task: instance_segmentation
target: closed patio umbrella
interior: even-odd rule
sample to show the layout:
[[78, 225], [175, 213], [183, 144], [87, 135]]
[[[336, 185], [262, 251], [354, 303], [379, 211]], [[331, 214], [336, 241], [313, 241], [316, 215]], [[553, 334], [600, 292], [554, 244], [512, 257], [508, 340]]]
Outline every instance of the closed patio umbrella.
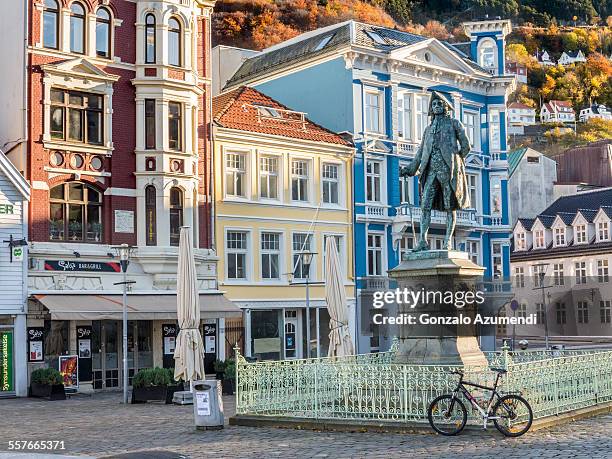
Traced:
[[177, 338], [174, 356], [175, 362], [175, 380], [192, 381], [203, 378], [205, 374], [204, 367], [204, 353], [203, 344], [199, 329], [200, 319], [199, 299], [192, 240], [191, 227], [181, 227], [180, 233], [177, 278], [177, 314], [180, 330]]
[[325, 248], [326, 260], [326, 275], [325, 288], [326, 300], [330, 318], [329, 348], [328, 357], [337, 356], [354, 355], [354, 349], [348, 324], [348, 310], [344, 283], [342, 271], [338, 254], [336, 242], [334, 237], [328, 237]]

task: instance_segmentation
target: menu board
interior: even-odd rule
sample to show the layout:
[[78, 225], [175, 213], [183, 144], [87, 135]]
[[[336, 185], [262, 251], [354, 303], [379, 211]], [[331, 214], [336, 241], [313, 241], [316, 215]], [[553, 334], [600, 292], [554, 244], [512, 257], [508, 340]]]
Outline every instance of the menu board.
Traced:
[[76, 391], [78, 388], [79, 379], [78, 378], [78, 355], [64, 355], [59, 357], [59, 372], [62, 374], [64, 385], [65, 390], [72, 391]]

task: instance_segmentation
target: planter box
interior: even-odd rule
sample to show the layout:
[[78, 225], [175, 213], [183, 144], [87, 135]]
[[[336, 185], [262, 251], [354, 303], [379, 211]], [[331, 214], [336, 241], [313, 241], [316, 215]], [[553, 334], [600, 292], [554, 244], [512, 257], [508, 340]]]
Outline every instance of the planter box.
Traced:
[[215, 376], [216, 380], [223, 380], [224, 376], [224, 372], [222, 371], [220, 372], [215, 372]]
[[235, 389], [235, 380], [233, 379], [224, 379], [222, 382], [222, 394], [225, 395], [234, 395]]
[[175, 392], [183, 390], [183, 385], [182, 382], [180, 384], [171, 386], [155, 386], [140, 388], [134, 388], [132, 391], [132, 404], [140, 403], [144, 403], [148, 401], [162, 401], [167, 404], [171, 404]]
[[30, 396], [33, 397], [46, 398], [52, 401], [55, 400], [65, 400], [66, 398], [65, 392], [63, 384], [55, 385], [41, 384], [32, 382], [30, 386]]
[[166, 392], [166, 404], [172, 404], [173, 402], [173, 397], [175, 392], [184, 390], [184, 386], [182, 381], [180, 383], [176, 385], [168, 386]]

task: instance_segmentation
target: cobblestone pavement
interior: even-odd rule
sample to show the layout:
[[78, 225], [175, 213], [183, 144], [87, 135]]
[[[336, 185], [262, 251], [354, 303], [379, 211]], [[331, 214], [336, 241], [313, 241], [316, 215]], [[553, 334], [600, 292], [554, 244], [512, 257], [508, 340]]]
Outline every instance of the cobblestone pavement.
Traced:
[[[431, 434], [343, 433], [303, 431], [287, 429], [238, 427], [227, 426], [221, 431], [196, 431], [193, 426], [192, 406], [181, 406], [150, 404], [122, 406], [119, 393], [105, 393], [91, 397], [81, 396], [64, 401], [47, 401], [32, 399], [18, 399], [0, 400], [0, 458], [7, 457], [8, 440], [65, 440], [66, 450], [57, 453], [98, 457], [118, 455], [124, 459], [149, 458], [167, 459], [180, 457], [203, 458], [375, 458], [436, 457], [445, 458], [553, 458], [612, 458], [612, 415], [601, 416], [548, 430], [530, 433], [518, 439], [507, 439], [496, 433], [465, 432], [457, 437], [442, 437]], [[224, 401], [226, 414], [233, 414], [233, 400], [227, 396]]]

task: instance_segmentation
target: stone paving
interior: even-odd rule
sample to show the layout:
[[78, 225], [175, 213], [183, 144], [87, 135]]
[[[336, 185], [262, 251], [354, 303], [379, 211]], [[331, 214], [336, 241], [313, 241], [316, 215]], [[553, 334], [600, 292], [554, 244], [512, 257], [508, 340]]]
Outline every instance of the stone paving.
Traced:
[[[16, 457], [7, 451], [9, 440], [64, 440], [66, 449], [57, 454], [105, 457], [168, 459], [184, 457], [195, 458], [403, 458], [411, 457], [476, 458], [606, 458], [612, 458], [612, 415], [601, 416], [548, 430], [531, 433], [517, 439], [506, 439], [495, 431], [483, 433], [471, 431], [456, 437], [443, 437], [431, 434], [353, 433], [320, 432], [283, 429], [226, 426], [222, 431], [196, 431], [193, 426], [192, 406], [178, 406], [153, 403], [122, 406], [120, 393], [100, 393], [91, 397], [80, 396], [64, 401], [52, 402], [34, 399], [16, 399], [0, 400], [0, 458]], [[225, 413], [231, 415], [234, 409], [232, 397], [224, 397]], [[35, 457], [31, 454], [21, 457]]]

